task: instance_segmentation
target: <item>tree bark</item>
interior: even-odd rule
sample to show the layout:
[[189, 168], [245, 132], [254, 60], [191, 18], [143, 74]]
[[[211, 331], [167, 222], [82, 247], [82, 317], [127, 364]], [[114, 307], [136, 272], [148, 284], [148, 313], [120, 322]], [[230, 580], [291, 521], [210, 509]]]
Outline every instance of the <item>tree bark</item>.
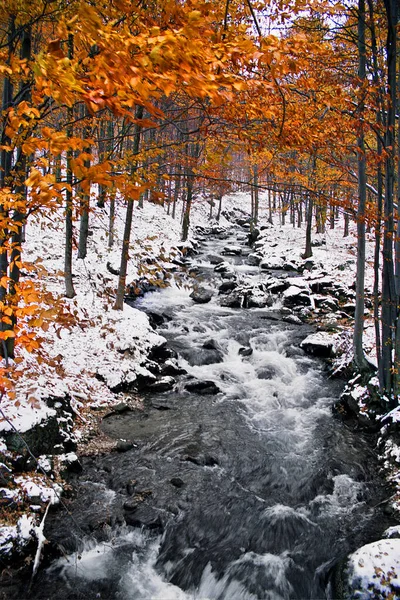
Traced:
[[[72, 166], [73, 152], [70, 148], [67, 152], [66, 178], [67, 189], [66, 190], [66, 197], [65, 236], [64, 274], [65, 288], [65, 294], [67, 298], [73, 298], [76, 294], [73, 284], [72, 273], [73, 239], [73, 194], [72, 189], [73, 181]], [[73, 134], [73, 108], [68, 108], [67, 113], [68, 124], [67, 127], [67, 137], [71, 138]], [[68, 36], [68, 58], [73, 59], [73, 37], [71, 33]]]
[[364, 101], [366, 77], [365, 18], [365, 0], [358, 0], [358, 75], [360, 82], [360, 92], [361, 96], [359, 100], [358, 113], [359, 122], [358, 125], [359, 129], [357, 142], [358, 156], [358, 198], [357, 221], [357, 255], [356, 278], [356, 296], [355, 319], [353, 337], [353, 350], [355, 363], [360, 372], [364, 372], [368, 370], [368, 364], [365, 358], [363, 347], [364, 313], [365, 299], [364, 285], [365, 279], [365, 220], [366, 198], [366, 166], [364, 124], [365, 101]]
[[[120, 266], [119, 277], [116, 299], [114, 306], [114, 310], [123, 310], [123, 306], [125, 294], [126, 284], [127, 267], [129, 258], [129, 250], [134, 203], [134, 199], [129, 198], [127, 204], [123, 241]], [[133, 144], [133, 154], [136, 156], [139, 152], [142, 126], [136, 123]], [[139, 105], [136, 109], [136, 119], [142, 120], [143, 116], [143, 107]], [[136, 165], [134, 165], [134, 169], [136, 169]]]
[[385, 134], [385, 150], [386, 154], [385, 165], [384, 229], [383, 238], [382, 302], [381, 318], [382, 322], [382, 339], [381, 343], [382, 351], [382, 379], [381, 384], [383, 392], [390, 397], [393, 390], [393, 376], [395, 372], [392, 355], [393, 347], [393, 334], [397, 325], [397, 312], [398, 299], [396, 293], [393, 256], [394, 222], [394, 174], [395, 115], [396, 101], [396, 39], [397, 9], [396, 0], [384, 0], [386, 12], [388, 29], [386, 46], [387, 66], [387, 83], [389, 103], [387, 110], [387, 120]]

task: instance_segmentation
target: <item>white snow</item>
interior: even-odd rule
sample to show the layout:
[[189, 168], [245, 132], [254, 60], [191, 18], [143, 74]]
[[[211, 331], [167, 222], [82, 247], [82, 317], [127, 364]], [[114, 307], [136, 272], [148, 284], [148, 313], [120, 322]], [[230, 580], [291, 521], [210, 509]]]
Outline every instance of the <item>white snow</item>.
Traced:
[[348, 564], [349, 568], [349, 580], [351, 584], [352, 598], [362, 598], [366, 600], [376, 598], [376, 593], [381, 598], [395, 598], [399, 595], [389, 595], [400, 591], [400, 581], [397, 574], [400, 573], [400, 539], [385, 539], [365, 545], [350, 556]]

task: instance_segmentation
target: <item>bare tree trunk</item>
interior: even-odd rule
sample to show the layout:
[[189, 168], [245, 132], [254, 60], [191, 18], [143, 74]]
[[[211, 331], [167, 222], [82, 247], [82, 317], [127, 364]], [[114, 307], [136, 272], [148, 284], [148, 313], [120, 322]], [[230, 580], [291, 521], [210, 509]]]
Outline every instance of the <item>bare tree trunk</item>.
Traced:
[[386, 153], [385, 166], [384, 230], [383, 239], [382, 303], [381, 319], [382, 323], [382, 380], [381, 384], [384, 392], [390, 397], [394, 387], [397, 389], [398, 385], [394, 383], [393, 378], [395, 370], [392, 357], [393, 343], [393, 333], [397, 326], [397, 315], [398, 297], [396, 293], [393, 258], [394, 220], [393, 216], [394, 208], [394, 160], [396, 92], [396, 41], [397, 7], [396, 0], [384, 0], [387, 18], [388, 30], [386, 48], [387, 56], [387, 80], [389, 103], [387, 110], [387, 120], [385, 134], [385, 149]]
[[311, 193], [308, 197], [307, 207], [306, 228], [306, 238], [305, 251], [302, 255], [302, 258], [305, 259], [310, 258], [312, 255], [311, 237], [312, 229], [313, 202]]
[[[134, 201], [132, 198], [128, 198], [122, 248], [118, 285], [115, 304], [113, 308], [116, 310], [123, 310], [123, 306], [125, 294], [126, 284], [127, 267], [129, 258], [129, 250], [133, 213]], [[133, 145], [133, 152], [135, 156], [139, 153], [142, 126], [135, 123], [135, 131]], [[136, 109], [136, 119], [143, 119], [143, 107], [139, 105]]]
[[[381, 353], [380, 309], [380, 291], [379, 287], [380, 275], [381, 233], [382, 218], [383, 196], [383, 185], [382, 162], [383, 147], [380, 133], [376, 135], [377, 141], [377, 153], [378, 157], [377, 176], [377, 211], [374, 236], [375, 240], [374, 257], [374, 275], [373, 298], [374, 321], [375, 331], [376, 355], [379, 371], [379, 378], [382, 387], [383, 379]], [[368, 0], [369, 14], [369, 27], [371, 34], [371, 41], [373, 65], [373, 80], [377, 90], [377, 97], [376, 101], [377, 105], [376, 120], [379, 132], [381, 131], [383, 121], [382, 117], [383, 95], [381, 76], [379, 69], [378, 54], [374, 15], [374, 9], [373, 0]]]
[[[90, 182], [88, 192], [82, 194], [80, 205], [80, 225], [78, 249], [78, 258], [85, 259], [87, 255], [87, 249], [89, 226], [90, 195]], [[86, 139], [90, 136], [90, 128], [86, 126], [83, 134]], [[85, 106], [82, 116], [87, 119], [89, 115], [87, 108]], [[90, 168], [90, 160], [85, 160], [84, 163], [85, 168]], [[85, 148], [84, 152], [89, 153], [91, 148]]]
[[[363, 347], [364, 309], [365, 304], [364, 293], [365, 269], [365, 220], [366, 198], [366, 165], [364, 131], [364, 97], [361, 97], [358, 108], [359, 121], [358, 125], [359, 129], [357, 145], [358, 147], [358, 199], [357, 222], [357, 256], [356, 279], [356, 296], [355, 319], [353, 337], [353, 343], [354, 361], [360, 371], [363, 372], [368, 370], [368, 364], [365, 358]], [[366, 75], [365, 19], [365, 0], [358, 0], [358, 56], [359, 62], [358, 75], [361, 87], [365, 83]]]
[[[64, 268], [65, 294], [67, 298], [73, 298], [76, 294], [73, 284], [72, 275], [73, 236], [73, 194], [72, 189], [73, 181], [72, 166], [73, 152], [70, 148], [67, 152], [66, 179], [66, 204], [65, 227], [65, 245]], [[67, 125], [67, 137], [71, 138], [73, 134], [73, 123], [74, 113], [73, 108], [68, 108], [67, 113], [68, 124]], [[68, 58], [73, 59], [73, 37], [70, 33], [68, 36]]]
[[115, 215], [115, 193], [111, 191], [110, 200], [109, 220], [108, 241], [108, 248], [112, 248], [114, 244], [114, 237]]
[[346, 209], [344, 212], [344, 230], [343, 237], [348, 237], [349, 233], [349, 221], [350, 219], [349, 214]]
[[218, 197], [218, 210], [216, 218], [217, 222], [219, 222], [221, 216], [222, 206], [222, 200], [223, 196], [221, 192]]

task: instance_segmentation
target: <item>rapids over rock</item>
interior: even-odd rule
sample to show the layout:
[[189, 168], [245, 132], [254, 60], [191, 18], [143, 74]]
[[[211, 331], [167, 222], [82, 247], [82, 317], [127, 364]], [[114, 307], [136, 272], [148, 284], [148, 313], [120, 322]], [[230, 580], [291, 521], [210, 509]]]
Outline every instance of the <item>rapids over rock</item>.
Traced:
[[[40, 571], [30, 592], [30, 598], [148, 600], [273, 600], [333, 598], [330, 576], [334, 564], [358, 547], [377, 538], [388, 523], [381, 502], [386, 492], [376, 479], [377, 459], [364, 434], [353, 431], [332, 415], [332, 404], [342, 391], [341, 381], [329, 379], [324, 362], [305, 353], [299, 344], [312, 330], [311, 326], [282, 320], [278, 296], [265, 307], [239, 308], [221, 305], [218, 287], [233, 280], [259, 282], [268, 275], [248, 260], [244, 234], [238, 237], [237, 229], [228, 235], [209, 235], [201, 239], [201, 253], [190, 260], [197, 269], [197, 284], [210, 292], [208, 300], [193, 302], [190, 289], [174, 287], [147, 294], [135, 304], [158, 319], [158, 330], [167, 340], [167, 355], [179, 358], [165, 391], [144, 390], [144, 410], [130, 410], [104, 418], [103, 429], [109, 436], [127, 441], [127, 451], [83, 459], [83, 473], [72, 480], [77, 495], [68, 503], [72, 518], [60, 510], [49, 519], [46, 535], [63, 553]], [[229, 266], [224, 279], [213, 268], [230, 243], [236, 250], [222, 256]]]

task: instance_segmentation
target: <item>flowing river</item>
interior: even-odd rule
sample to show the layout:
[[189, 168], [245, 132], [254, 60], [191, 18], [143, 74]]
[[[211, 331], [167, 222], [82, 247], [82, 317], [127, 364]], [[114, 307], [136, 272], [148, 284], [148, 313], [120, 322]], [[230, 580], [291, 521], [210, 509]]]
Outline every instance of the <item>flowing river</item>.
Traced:
[[[63, 546], [64, 555], [39, 574], [30, 597], [68, 599], [114, 598], [124, 600], [254, 600], [319, 599], [332, 597], [329, 575], [334, 563], [361, 545], [378, 537], [387, 522], [380, 504], [385, 492], [376, 478], [377, 460], [366, 438], [332, 416], [331, 407], [341, 390], [341, 382], [330, 380], [323, 363], [306, 355], [298, 345], [311, 330], [310, 326], [291, 324], [279, 319], [279, 306], [262, 309], [232, 309], [219, 306], [217, 289], [222, 280], [206, 257], [210, 252], [219, 254], [228, 242], [237, 242], [237, 230], [229, 240], [213, 235], [203, 240], [201, 254], [192, 261], [199, 266], [199, 276], [216, 292], [208, 304], [194, 304], [188, 289], [174, 287], [147, 295], [136, 305], [146, 311], [165, 315], [159, 330], [179, 356], [179, 365], [187, 372], [179, 376], [174, 390], [145, 394], [144, 409], [115, 415], [104, 420], [104, 430], [108, 435], [133, 441], [136, 446], [127, 452], [84, 459], [84, 473], [75, 480], [77, 495], [71, 506], [73, 520], [63, 513], [51, 519], [51, 536]], [[243, 256], [228, 258], [238, 277], [256, 281], [265, 276]], [[213, 395], [186, 390], [190, 377], [214, 382], [221, 392]], [[137, 513], [148, 526], [134, 527]]]

